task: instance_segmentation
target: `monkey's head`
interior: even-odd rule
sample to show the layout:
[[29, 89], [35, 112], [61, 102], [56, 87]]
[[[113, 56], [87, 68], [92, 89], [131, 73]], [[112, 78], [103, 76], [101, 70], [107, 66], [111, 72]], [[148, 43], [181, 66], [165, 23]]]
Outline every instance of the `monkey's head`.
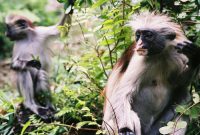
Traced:
[[13, 14], [11, 14], [7, 16], [5, 20], [6, 26], [7, 27], [6, 34], [7, 37], [10, 38], [11, 41], [15, 41], [20, 40], [27, 38], [28, 34], [28, 30], [29, 31], [34, 28], [34, 27], [31, 21], [25, 17], [19, 15]]
[[134, 29], [135, 33], [135, 39], [136, 43], [135, 50], [139, 55], [150, 56], [161, 53], [167, 48], [171, 46], [176, 46], [178, 42], [179, 43], [181, 42], [188, 41], [188, 40], [185, 36], [180, 26], [176, 23], [171, 20], [168, 16], [154, 13], [149, 13], [145, 12], [145, 13], [139, 15], [133, 16], [133, 21], [130, 22], [131, 27]]

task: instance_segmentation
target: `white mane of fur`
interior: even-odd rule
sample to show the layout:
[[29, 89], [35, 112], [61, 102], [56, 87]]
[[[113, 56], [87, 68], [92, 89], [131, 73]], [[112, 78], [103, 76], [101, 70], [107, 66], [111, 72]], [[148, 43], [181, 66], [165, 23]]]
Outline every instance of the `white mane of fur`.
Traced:
[[165, 28], [170, 28], [174, 30], [176, 34], [176, 39], [174, 41], [177, 43], [182, 43], [184, 41], [188, 41], [188, 40], [185, 36], [184, 31], [183, 33], [182, 29], [179, 24], [176, 23], [171, 20], [173, 19], [168, 16], [163, 14], [159, 14], [154, 12], [144, 12], [138, 15], [133, 15], [130, 22], [129, 21], [129, 26], [131, 26], [134, 31], [135, 31], [142, 28], [158, 29]]

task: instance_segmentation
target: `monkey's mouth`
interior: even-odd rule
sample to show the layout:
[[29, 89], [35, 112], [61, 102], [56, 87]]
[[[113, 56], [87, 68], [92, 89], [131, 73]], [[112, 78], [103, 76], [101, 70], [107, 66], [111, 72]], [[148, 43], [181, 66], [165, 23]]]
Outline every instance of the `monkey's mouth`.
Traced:
[[146, 56], [148, 53], [148, 49], [141, 48], [137, 48], [139, 49], [136, 49], [136, 51], [139, 55]]

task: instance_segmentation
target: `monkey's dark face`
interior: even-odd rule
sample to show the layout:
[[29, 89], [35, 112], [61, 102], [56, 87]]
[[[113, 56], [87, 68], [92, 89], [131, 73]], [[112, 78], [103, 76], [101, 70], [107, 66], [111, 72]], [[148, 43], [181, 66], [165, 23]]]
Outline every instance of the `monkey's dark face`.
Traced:
[[164, 28], [160, 30], [145, 29], [141, 29], [137, 30], [135, 34], [136, 36], [136, 49], [135, 49], [138, 53], [140, 55], [147, 55], [149, 56], [161, 53], [164, 49], [166, 45], [167, 41], [175, 39], [176, 35], [174, 31], [166, 28]]
[[8, 24], [6, 25], [7, 27], [6, 35], [9, 39], [10, 38], [11, 41], [14, 41], [21, 40], [27, 37], [27, 32], [28, 24], [26, 20], [21, 19], [16, 21], [12, 24]]

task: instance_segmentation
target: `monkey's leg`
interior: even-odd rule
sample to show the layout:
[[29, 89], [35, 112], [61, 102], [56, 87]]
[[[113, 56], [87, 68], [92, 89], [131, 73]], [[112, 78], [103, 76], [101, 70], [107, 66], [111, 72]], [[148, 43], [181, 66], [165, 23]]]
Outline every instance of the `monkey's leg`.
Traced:
[[144, 134], [146, 135], [160, 135], [159, 129], [164, 126], [170, 121], [174, 119], [176, 115], [175, 108], [173, 107], [169, 107], [167, 108], [166, 108], [160, 116], [159, 119], [156, 120], [156, 121], [151, 127], [150, 131], [147, 133]]
[[23, 97], [24, 99], [24, 103], [23, 101], [24, 106], [28, 108], [36, 114], [40, 116], [45, 119], [48, 117], [46, 115], [45, 117], [45, 112], [47, 109], [43, 107], [38, 105], [35, 100], [34, 95], [33, 79], [29, 70], [24, 70], [17, 73], [17, 79], [19, 91], [20, 93]]
[[109, 132], [112, 133], [113, 131], [113, 129], [115, 133], [117, 129], [120, 134], [121, 135], [141, 135], [141, 130], [139, 117], [137, 115], [131, 108], [130, 102], [128, 97], [127, 95], [132, 95], [129, 93], [126, 95], [121, 94], [117, 93], [115, 93], [110, 100], [110, 102], [107, 102], [107, 106], [105, 110], [104, 121], [108, 124], [106, 124], [109, 129], [110, 126], [110, 128]]
[[[156, 121], [152, 127], [151, 126], [150, 132], [144, 134], [147, 135], [160, 135], [159, 129], [164, 126], [170, 121], [176, 121], [177, 117], [178, 117], [176, 112], [175, 111], [175, 107], [170, 107], [166, 109], [165, 109], [158, 120]], [[186, 128], [182, 129], [176, 129], [174, 135], [185, 135], [186, 129]], [[180, 122], [182, 120], [187, 122], [187, 124], [189, 120], [188, 117], [184, 116], [186, 117], [182, 117], [180, 121], [179, 119]], [[174, 133], [170, 134], [173, 135], [173, 134]]]
[[40, 99], [45, 103], [43, 103], [46, 107], [52, 111], [55, 111], [55, 108], [51, 102], [51, 98], [52, 99], [49, 85], [48, 76], [47, 72], [43, 70], [38, 70], [36, 80], [36, 94], [41, 94], [43, 97], [43, 99]]

